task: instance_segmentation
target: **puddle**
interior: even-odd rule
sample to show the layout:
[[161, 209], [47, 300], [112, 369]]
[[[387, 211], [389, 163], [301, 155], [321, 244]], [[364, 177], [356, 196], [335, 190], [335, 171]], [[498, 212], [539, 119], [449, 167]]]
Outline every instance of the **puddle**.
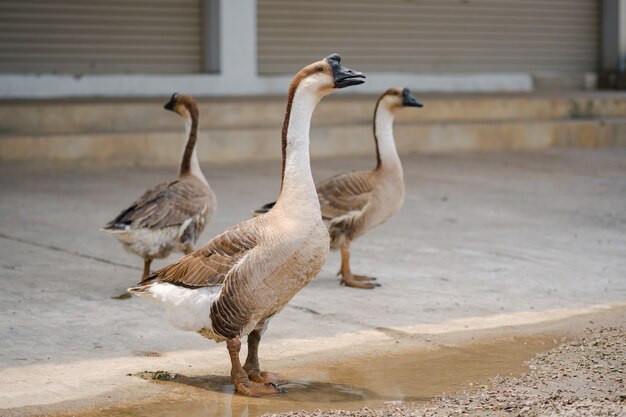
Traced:
[[228, 376], [192, 376], [178, 375], [171, 381], [154, 383], [166, 385], [167, 389], [162, 398], [135, 404], [102, 408], [82, 413], [71, 412], [71, 416], [110, 417], [211, 417], [215, 416], [252, 417], [268, 413], [276, 413], [303, 409], [312, 410], [332, 408], [351, 409], [381, 406], [385, 401], [423, 402], [444, 392], [450, 393], [468, 388], [470, 383], [476, 387], [487, 382], [489, 378], [496, 375], [519, 375], [527, 369], [523, 363], [539, 352], [547, 351], [555, 346], [555, 341], [549, 337], [512, 338], [491, 343], [478, 343], [455, 347], [442, 347], [428, 351], [422, 350], [352, 360], [343, 363], [326, 366], [319, 364], [309, 367], [283, 369], [284, 376], [290, 379], [290, 383], [283, 386], [287, 394], [260, 398], [248, 398], [233, 394], [234, 390]]

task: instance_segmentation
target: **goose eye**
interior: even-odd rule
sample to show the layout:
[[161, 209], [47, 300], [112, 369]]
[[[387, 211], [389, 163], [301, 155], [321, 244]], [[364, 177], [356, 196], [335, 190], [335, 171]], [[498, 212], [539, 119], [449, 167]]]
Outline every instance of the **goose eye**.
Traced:
[[324, 67], [320, 65], [320, 66], [317, 67], [317, 71], [319, 72], [323, 72], [324, 71]]

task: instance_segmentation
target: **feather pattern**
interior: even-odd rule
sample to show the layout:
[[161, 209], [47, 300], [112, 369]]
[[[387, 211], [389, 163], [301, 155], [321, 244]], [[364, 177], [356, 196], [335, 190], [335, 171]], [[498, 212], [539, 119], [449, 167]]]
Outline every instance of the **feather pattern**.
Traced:
[[323, 217], [327, 219], [332, 219], [346, 214], [350, 212], [359, 212], [363, 210], [371, 200], [373, 191], [375, 187], [372, 172], [368, 171], [353, 171], [334, 176], [319, 183], [316, 187]]
[[163, 283], [168, 283], [189, 288], [196, 288], [223, 285], [226, 276], [248, 251], [254, 248], [257, 244], [258, 227], [255, 223], [249, 221], [237, 225], [227, 230], [197, 250], [181, 258], [175, 262], [157, 271], [141, 282], [138, 286], [144, 286], [154, 282]]
[[212, 212], [211, 203], [214, 199], [208, 187], [194, 176], [189, 175], [172, 181], [161, 183], [147, 191], [114, 219], [106, 225], [104, 229], [119, 229], [123, 230], [143, 228], [162, 228], [170, 226], [179, 226], [199, 212], [206, 212], [210, 218]]
[[366, 232], [366, 222], [371, 216], [372, 203], [375, 199], [377, 181], [375, 175], [372, 171], [355, 171], [336, 175], [316, 185], [323, 218], [327, 222], [330, 238], [330, 247], [334, 249], [362, 234]]

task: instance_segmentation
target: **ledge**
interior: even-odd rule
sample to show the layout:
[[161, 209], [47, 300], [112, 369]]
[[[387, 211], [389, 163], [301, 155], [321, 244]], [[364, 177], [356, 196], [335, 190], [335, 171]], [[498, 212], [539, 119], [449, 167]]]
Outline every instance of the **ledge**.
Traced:
[[[0, 76], [0, 96], [6, 99], [31, 99], [89, 97], [145, 97], [168, 96], [177, 91], [186, 92], [198, 96], [240, 96], [282, 94], [286, 92], [291, 76], [237, 78], [232, 76], [204, 74], [200, 75], [83, 75], [85, 76], [44, 74], [38, 75], [6, 74]], [[357, 88], [348, 89], [350, 94], [366, 94], [379, 93], [394, 85], [405, 86], [417, 92], [530, 92], [534, 84], [530, 75], [521, 73], [441, 74], [369, 73], [366, 84]]]

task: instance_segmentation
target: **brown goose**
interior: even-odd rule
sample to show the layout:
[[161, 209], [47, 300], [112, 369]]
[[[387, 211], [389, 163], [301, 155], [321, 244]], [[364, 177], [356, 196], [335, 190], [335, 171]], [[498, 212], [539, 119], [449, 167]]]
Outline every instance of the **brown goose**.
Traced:
[[[204, 246], [154, 273], [129, 291], [134, 294], [151, 299], [165, 307], [173, 324], [219, 342], [226, 341], [232, 365], [231, 377], [238, 393], [254, 396], [280, 392], [276, 386], [283, 380], [277, 375], [260, 371], [257, 352], [261, 336], [271, 318], [280, 311], [295, 294], [309, 283], [322, 267], [329, 248], [327, 230], [320, 215], [320, 207], [310, 169], [309, 150], [309, 134], [310, 120], [315, 107], [321, 98], [336, 89], [363, 83], [363, 75], [342, 66], [340, 55], [334, 54], [304, 68], [296, 74], [289, 87], [287, 107], [282, 132], [282, 178], [280, 194], [274, 208], [266, 214], [240, 223], [220, 234]], [[240, 339], [248, 335], [248, 355], [244, 365], [240, 363], [239, 355], [241, 344]]]
[[[392, 126], [396, 111], [403, 107], [423, 107], [412, 95], [408, 88], [390, 88], [378, 99], [374, 114], [374, 135], [376, 147], [377, 165], [372, 171], [355, 171], [336, 175], [318, 184], [316, 188], [320, 203], [323, 219], [327, 224], [331, 241], [331, 249], [341, 249], [342, 264], [338, 275], [341, 275], [341, 284], [351, 287], [371, 289], [379, 285], [373, 282], [376, 278], [352, 274], [350, 267], [350, 244], [353, 240], [392, 217], [402, 207], [405, 191], [402, 166], [395, 145]], [[272, 208], [275, 203], [269, 203], [254, 212], [255, 216], [261, 214]]]
[[187, 141], [184, 149], [178, 179], [161, 183], [147, 191], [129, 207], [100, 230], [113, 234], [123, 245], [126, 250], [144, 258], [143, 280], [149, 275], [152, 260], [167, 257], [173, 250], [190, 254], [196, 241], [216, 209], [216, 198], [199, 166], [195, 148], [197, 137], [199, 113], [195, 99], [186, 95], [174, 94], [164, 108], [178, 114], [185, 119]]

